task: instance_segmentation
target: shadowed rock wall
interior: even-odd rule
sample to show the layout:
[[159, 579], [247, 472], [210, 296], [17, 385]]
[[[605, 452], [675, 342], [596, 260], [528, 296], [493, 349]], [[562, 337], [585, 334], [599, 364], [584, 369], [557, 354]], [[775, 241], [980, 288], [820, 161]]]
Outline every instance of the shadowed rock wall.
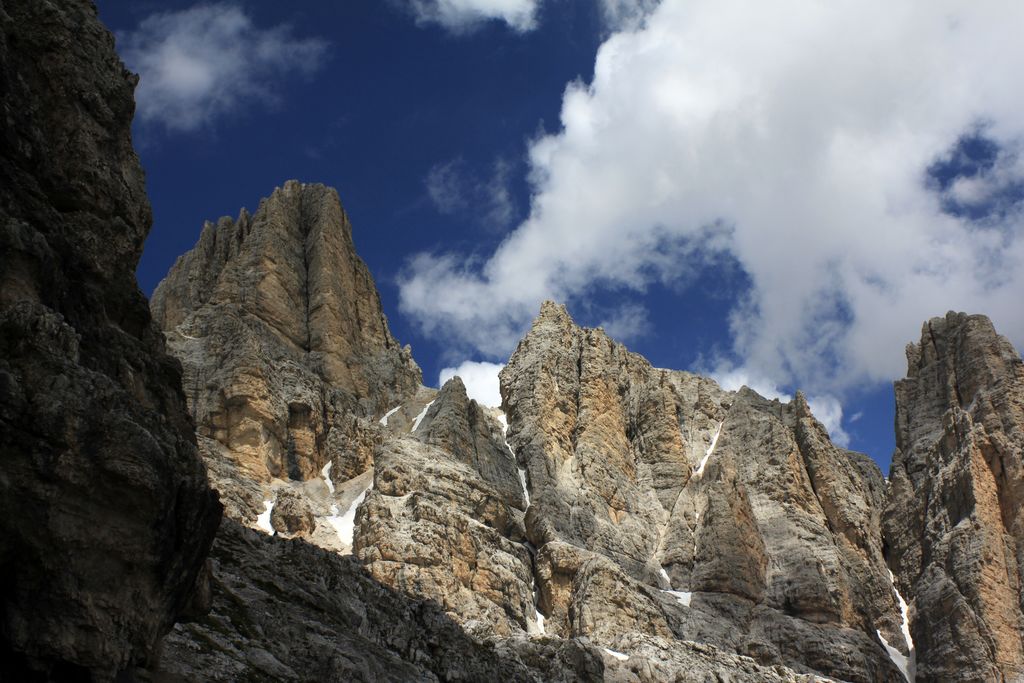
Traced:
[[194, 607], [194, 589], [220, 518], [221, 508], [208, 484], [181, 388], [179, 363], [165, 354], [163, 336], [152, 325], [147, 303], [136, 284], [134, 272], [152, 219], [142, 172], [130, 141], [135, 76], [126, 71], [114, 51], [113, 38], [99, 22], [93, 4], [79, 0], [1, 0], [0, 5], [0, 677], [4, 680], [107, 680], [152, 656], [158, 641], [180, 615]]

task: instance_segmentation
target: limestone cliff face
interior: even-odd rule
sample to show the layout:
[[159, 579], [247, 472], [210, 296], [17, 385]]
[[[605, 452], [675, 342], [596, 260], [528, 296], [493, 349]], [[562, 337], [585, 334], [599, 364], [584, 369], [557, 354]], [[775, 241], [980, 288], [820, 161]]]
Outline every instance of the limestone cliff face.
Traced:
[[439, 601], [448, 613], [481, 634], [507, 635], [537, 631], [531, 550], [525, 542], [523, 515], [527, 506], [515, 459], [505, 444], [503, 430], [497, 419], [468, 397], [460, 378], [453, 378], [436, 395], [410, 433], [393, 432], [374, 458], [374, 483], [356, 522], [354, 551], [373, 576], [384, 583], [414, 595]]
[[[422, 377], [408, 350], [400, 347], [389, 331], [371, 275], [353, 247], [350, 224], [333, 189], [290, 181], [273, 192], [252, 215], [243, 210], [238, 219], [207, 223], [195, 248], [179, 259], [153, 295], [154, 317], [166, 332], [169, 349], [183, 362], [185, 391], [205, 452], [216, 461], [226, 456], [242, 478], [258, 482], [314, 479], [329, 461], [337, 470], [357, 475], [369, 465], [365, 452], [352, 446], [367, 438], [352, 420], [372, 418], [416, 393]], [[229, 509], [247, 515], [253, 511], [247, 497], [229, 500]]]
[[586, 636], [615, 650], [625, 632], [711, 643], [771, 663], [849, 680], [900, 680], [900, 675], [877, 634], [904, 651], [897, 600], [882, 555], [880, 516], [885, 480], [867, 457], [836, 448], [801, 396], [789, 404], [769, 401], [746, 389], [735, 393], [723, 391], [711, 380], [686, 373], [655, 369], [598, 330], [578, 328], [559, 305], [547, 304], [501, 374], [502, 393], [509, 420], [509, 443], [528, 473], [531, 502], [525, 518], [527, 539], [536, 547], [541, 612], [547, 616], [547, 630], [566, 637]]
[[917, 650], [918, 681], [1016, 680], [1024, 675], [1022, 564], [1024, 560], [1024, 472], [1021, 467], [1024, 444], [1024, 365], [1019, 354], [1006, 339], [998, 335], [986, 317], [952, 313], [924, 324], [920, 343], [907, 346], [908, 376], [896, 383], [896, 449], [891, 470], [891, 491], [885, 511], [886, 553], [902, 590], [912, 605], [912, 631]]
[[0, 13], [0, 463], [0, 680], [109, 680], [151, 657], [161, 636], [193, 603], [196, 583], [220, 519], [220, 505], [209, 487], [181, 390], [179, 366], [166, 353], [133, 274], [152, 220], [143, 175], [130, 141], [134, 78], [114, 54], [113, 38], [99, 22], [93, 4], [80, 0], [1, 0]]
[[[185, 370], [185, 386], [204, 455], [232, 518], [277, 537], [255, 545], [224, 538], [219, 567], [228, 566], [225, 548], [245, 549], [247, 558], [214, 593], [214, 613], [231, 614], [232, 590], [251, 595], [264, 583], [262, 553], [282, 553], [275, 543], [304, 542], [320, 547], [306, 558], [327, 573], [337, 570], [327, 552], [353, 557], [372, 582], [412, 601], [429, 600], [473, 642], [485, 642], [524, 667], [522, 679], [657, 680], [699, 672], [755, 680], [825, 676], [848, 681], [899, 681], [914, 674], [914, 642], [921, 680], [1013, 678], [1021, 673], [1020, 522], [1021, 366], [1019, 355], [981, 318], [957, 316], [929, 323], [921, 346], [910, 348], [910, 377], [898, 384], [898, 448], [889, 485], [869, 458], [834, 446], [801, 394], [787, 405], [746, 390], [725, 392], [711, 378], [656, 368], [600, 331], [578, 327], [561, 306], [547, 303], [501, 374], [502, 410], [472, 402], [458, 377], [437, 390], [421, 386], [419, 369], [389, 333], [372, 280], [352, 248], [350, 228], [333, 189], [288, 182], [250, 214], [208, 225], [195, 249], [177, 263], [154, 297], [153, 308]], [[259, 665], [199, 648], [224, 678], [280, 671], [305, 681], [310, 657], [274, 648], [267, 631], [311, 628], [309, 614], [284, 610], [248, 646], [274, 654]], [[232, 621], [223, 634], [213, 622], [178, 629], [169, 671], [199, 671], [187, 639], [249, 638], [246, 625]], [[279, 579], [282, 596], [309, 593], [308, 581], [290, 569]], [[912, 599], [913, 641], [897, 586]], [[494, 661], [480, 660], [471, 671], [488, 672]], [[438, 660], [427, 658], [428, 675], [437, 675]]]

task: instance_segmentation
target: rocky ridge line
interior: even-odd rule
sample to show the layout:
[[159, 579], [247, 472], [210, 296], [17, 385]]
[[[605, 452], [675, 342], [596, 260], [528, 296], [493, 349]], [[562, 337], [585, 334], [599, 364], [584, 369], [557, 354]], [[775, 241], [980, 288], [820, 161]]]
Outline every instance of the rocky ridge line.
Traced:
[[868, 457], [834, 447], [800, 394], [790, 405], [764, 399], [748, 389], [726, 393], [712, 380], [683, 372], [657, 369], [598, 330], [577, 327], [563, 307], [547, 302], [501, 374], [501, 390], [509, 424], [508, 441], [529, 476], [531, 504], [525, 516], [526, 538], [535, 548], [541, 608], [548, 632], [565, 637], [585, 637], [615, 651], [629, 652], [623, 643], [631, 634], [707, 643], [772, 664], [846, 680], [902, 680], [883, 640], [906, 656], [898, 604], [882, 554], [880, 515], [884, 493], [884, 478]]

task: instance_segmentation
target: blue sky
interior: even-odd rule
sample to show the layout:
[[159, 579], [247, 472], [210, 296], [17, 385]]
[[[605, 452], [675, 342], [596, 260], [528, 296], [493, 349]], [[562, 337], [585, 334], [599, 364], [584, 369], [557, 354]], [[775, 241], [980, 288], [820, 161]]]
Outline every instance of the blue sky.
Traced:
[[179, 254], [192, 247], [204, 220], [238, 213], [291, 177], [335, 186], [352, 220], [357, 248], [375, 276], [394, 334], [411, 345], [430, 385], [445, 367], [505, 360], [544, 297], [564, 301], [579, 322], [604, 328], [657, 365], [709, 373], [731, 388], [742, 383], [783, 398], [801, 387], [836, 440], [868, 453], [886, 469], [893, 445], [891, 381], [904, 373], [903, 346], [918, 338], [922, 321], [951, 309], [987, 313], [1020, 349], [1024, 339], [1021, 199], [1024, 195], [1022, 95], [1016, 86], [1024, 56], [1015, 28], [1024, 25], [1024, 7], [1004, 2], [910, 2], [895, 10], [880, 0], [829, 3], [789, 0], [755, 5], [729, 0], [356, 0], [293, 3], [98, 1], [101, 18], [117, 33], [119, 53], [141, 75], [134, 138], [147, 174], [155, 221], [139, 270], [140, 286], [149, 294]]

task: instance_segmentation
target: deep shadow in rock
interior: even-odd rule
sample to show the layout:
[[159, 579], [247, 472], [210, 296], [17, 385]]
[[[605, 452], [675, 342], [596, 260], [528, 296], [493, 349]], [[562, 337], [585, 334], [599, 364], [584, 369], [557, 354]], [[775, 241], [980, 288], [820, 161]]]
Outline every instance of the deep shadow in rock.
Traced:
[[413, 599], [373, 580], [353, 557], [337, 555], [302, 540], [269, 537], [225, 518], [211, 554], [213, 569], [213, 605], [211, 613], [193, 622], [176, 625], [164, 642], [159, 664], [152, 670], [138, 672], [142, 680], [163, 681], [489, 681], [602, 681], [605, 667], [598, 649], [582, 641], [513, 639], [480, 642], [472, 638], [433, 601]]

